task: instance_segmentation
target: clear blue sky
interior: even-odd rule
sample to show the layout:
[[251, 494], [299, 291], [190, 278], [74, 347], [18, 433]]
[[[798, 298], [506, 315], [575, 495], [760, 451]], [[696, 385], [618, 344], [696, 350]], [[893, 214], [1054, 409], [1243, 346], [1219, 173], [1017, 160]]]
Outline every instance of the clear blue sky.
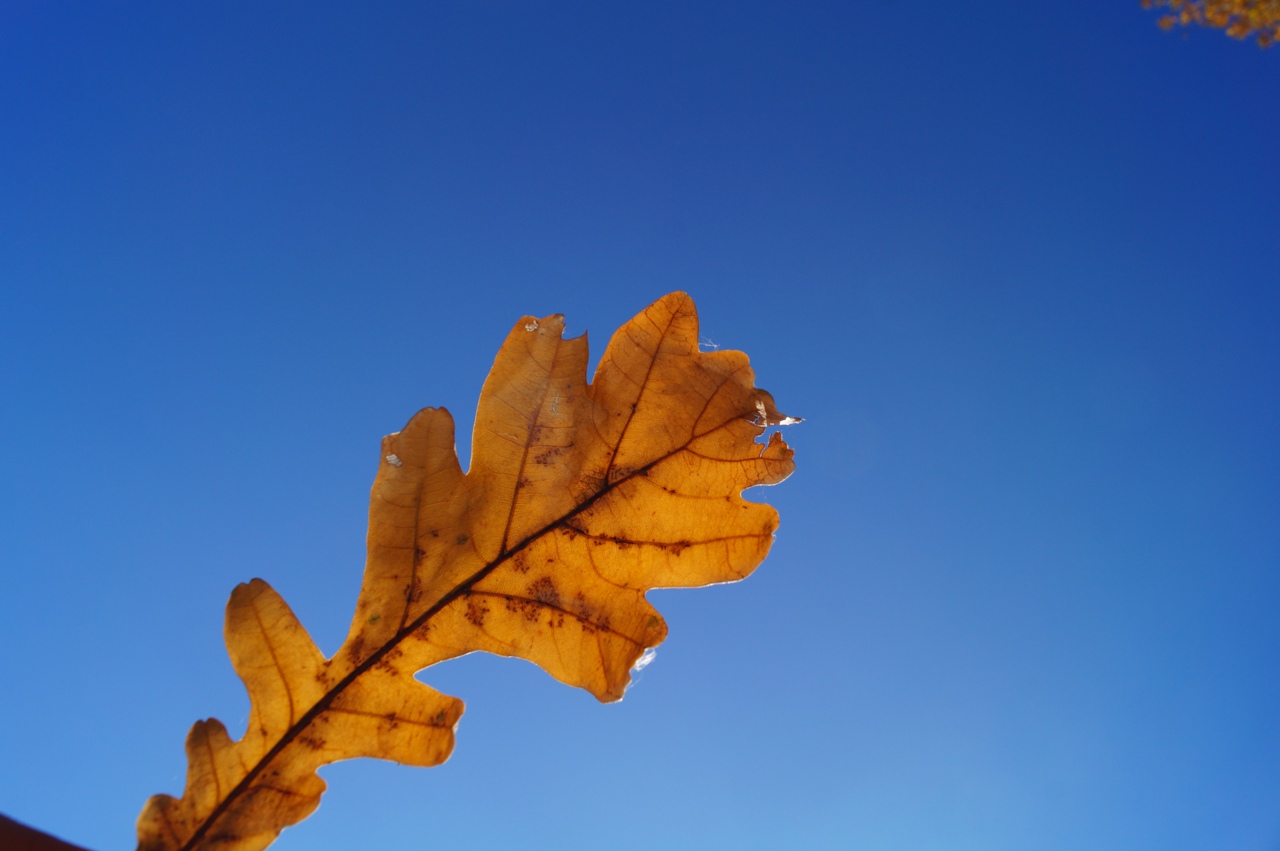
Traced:
[[100, 851], [132, 848], [133, 819], [150, 793], [181, 791], [184, 735], [194, 719], [217, 715], [239, 734], [248, 706], [221, 645], [222, 608], [234, 584], [259, 575], [278, 588], [328, 653], [344, 636], [361, 577], [365, 515], [380, 439], [424, 405], [447, 405], [467, 424], [497, 344], [520, 315], [561, 312], [599, 348], [620, 323], [669, 290], [694, 295], [710, 342], [746, 351], [782, 409], [808, 421], [788, 431], [800, 469], [784, 485], [751, 493], [778, 506], [783, 520], [771, 558], [741, 585], [653, 594], [672, 635], [621, 705], [603, 706], [521, 662], [470, 656], [421, 676], [468, 703], [452, 761], [431, 771], [365, 761], [326, 768], [330, 789], [317, 815], [281, 836], [279, 851], [367, 848], [873, 849], [1274, 851], [1280, 844], [1280, 116], [1280, 56], [1208, 31], [1166, 35], [1136, 0], [960, 3], [761, 2], [108, 3], [8, 0], [0, 8], [0, 598], [0, 811]]

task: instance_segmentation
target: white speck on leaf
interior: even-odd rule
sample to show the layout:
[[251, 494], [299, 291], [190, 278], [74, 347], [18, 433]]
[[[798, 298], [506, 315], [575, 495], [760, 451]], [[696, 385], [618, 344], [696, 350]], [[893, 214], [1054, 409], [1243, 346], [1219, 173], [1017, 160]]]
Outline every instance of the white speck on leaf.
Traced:
[[385, 460], [392, 465], [397, 467], [401, 467], [404, 463], [394, 454], [390, 454], [385, 456]]
[[539, 326], [537, 321], [535, 320], [525, 324], [524, 329], [528, 332], [532, 332], [537, 330]]

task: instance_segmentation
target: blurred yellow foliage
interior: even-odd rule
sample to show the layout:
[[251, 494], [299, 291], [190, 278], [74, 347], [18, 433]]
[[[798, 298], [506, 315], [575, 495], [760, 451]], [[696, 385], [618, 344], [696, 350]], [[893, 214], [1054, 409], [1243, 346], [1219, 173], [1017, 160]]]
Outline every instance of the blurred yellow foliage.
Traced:
[[1266, 47], [1280, 40], [1280, 0], [1143, 0], [1144, 9], [1166, 8], [1169, 12], [1160, 19], [1160, 26], [1168, 30], [1178, 25], [1196, 24], [1222, 29], [1230, 36], [1240, 39], [1255, 38], [1261, 46]]

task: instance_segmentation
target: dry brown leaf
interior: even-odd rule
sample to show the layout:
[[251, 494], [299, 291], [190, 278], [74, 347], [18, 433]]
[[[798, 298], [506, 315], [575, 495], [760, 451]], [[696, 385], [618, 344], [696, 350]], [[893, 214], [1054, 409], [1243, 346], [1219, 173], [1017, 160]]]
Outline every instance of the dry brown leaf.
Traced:
[[636, 661], [665, 637], [667, 625], [643, 595], [650, 588], [696, 586], [741, 579], [765, 558], [778, 522], [773, 508], [741, 499], [746, 487], [779, 482], [793, 471], [792, 452], [776, 432], [766, 445], [755, 442], [768, 426], [797, 421], [779, 414], [769, 393], [755, 388], [747, 357], [738, 351], [699, 352], [696, 311], [688, 296], [676, 292], [653, 304], [614, 334], [591, 385], [586, 383], [587, 338], [562, 339], [563, 317], [520, 319], [505, 341], [480, 395], [470, 472], [463, 473], [455, 453], [453, 419], [444, 409], [424, 408], [398, 433], [385, 437], [371, 499], [367, 567], [349, 635], [332, 659], [325, 659], [281, 597], [259, 578], [235, 588], [227, 607], [225, 634], [229, 654], [252, 699], [247, 733], [237, 742], [215, 718], [195, 723], [187, 739], [188, 770], [184, 797], [153, 796], [138, 819], [141, 851], [251, 851], [267, 847], [284, 827], [313, 812], [326, 785], [315, 772], [321, 765], [356, 757], [376, 757], [419, 766], [438, 765], [450, 755], [463, 703], [414, 680], [415, 671], [477, 649], [529, 659], [566, 684], [582, 687], [604, 701], [621, 699]]

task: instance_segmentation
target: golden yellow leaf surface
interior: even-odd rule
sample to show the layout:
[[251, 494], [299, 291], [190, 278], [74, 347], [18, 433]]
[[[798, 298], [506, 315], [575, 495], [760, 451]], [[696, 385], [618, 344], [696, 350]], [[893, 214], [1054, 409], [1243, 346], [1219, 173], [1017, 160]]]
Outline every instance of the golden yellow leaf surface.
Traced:
[[586, 382], [587, 338], [562, 339], [563, 317], [522, 318], [509, 334], [482, 389], [475, 426], [471, 469], [464, 474], [455, 451], [453, 420], [445, 409], [425, 408], [382, 443], [379, 469], [372, 489], [365, 575], [348, 637], [332, 658], [326, 659], [279, 595], [259, 578], [235, 588], [227, 607], [225, 634], [229, 655], [252, 700], [247, 732], [236, 742], [215, 719], [196, 722], [187, 739], [188, 772], [183, 797], [153, 796], [138, 819], [139, 851], [254, 851], [315, 810], [325, 786], [315, 770], [338, 760], [370, 756], [427, 767], [448, 758], [463, 703], [416, 681], [415, 671], [477, 649], [532, 660], [556, 678], [607, 701], [621, 699], [636, 661], [665, 637], [667, 625], [643, 595], [649, 588], [697, 586], [743, 578], [765, 558], [778, 523], [774, 508], [742, 499], [746, 487], [779, 482], [793, 471], [792, 452], [776, 432], [766, 444], [756, 442], [767, 426], [797, 421], [779, 414], [769, 393], [755, 388], [746, 355], [731, 351], [699, 352], [697, 315], [690, 297], [677, 292], [661, 299], [619, 329], [609, 344], [591, 384]]

